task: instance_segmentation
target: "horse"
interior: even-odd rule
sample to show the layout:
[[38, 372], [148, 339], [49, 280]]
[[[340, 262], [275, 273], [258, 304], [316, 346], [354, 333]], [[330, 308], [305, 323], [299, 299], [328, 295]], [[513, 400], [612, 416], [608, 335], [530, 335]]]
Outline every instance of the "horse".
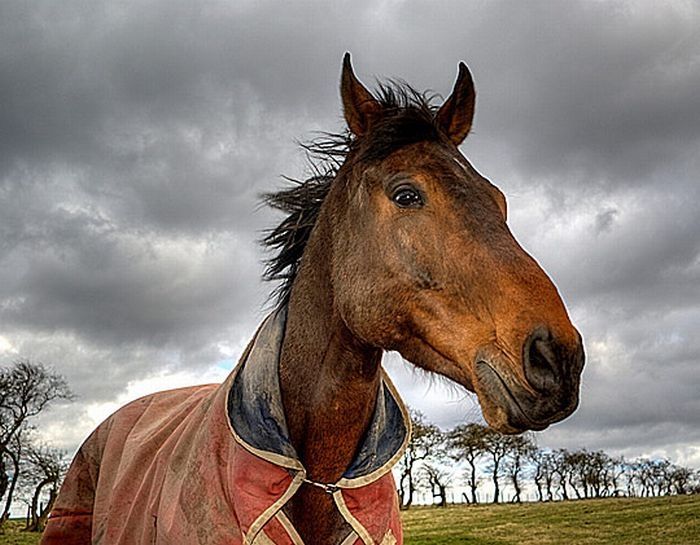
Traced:
[[403, 542], [396, 490], [390, 470], [405, 449], [410, 431], [406, 410], [380, 364], [384, 351], [395, 351], [418, 368], [442, 376], [476, 394], [487, 424], [505, 434], [541, 429], [570, 415], [577, 408], [584, 357], [582, 338], [572, 324], [557, 289], [538, 263], [517, 243], [508, 226], [504, 193], [478, 172], [458, 149], [472, 127], [476, 95], [471, 74], [462, 62], [452, 92], [442, 104], [402, 82], [381, 83], [373, 94], [357, 79], [348, 53], [343, 59], [340, 90], [347, 131], [317, 140], [306, 149], [322, 163], [311, 177], [264, 196], [267, 203], [287, 214], [278, 226], [269, 231], [263, 241], [273, 252], [264, 277], [279, 281], [273, 311], [263, 323], [225, 383], [179, 389], [146, 396], [118, 410], [91, 434], [74, 458], [42, 538], [42, 545], [251, 544], [394, 544]]

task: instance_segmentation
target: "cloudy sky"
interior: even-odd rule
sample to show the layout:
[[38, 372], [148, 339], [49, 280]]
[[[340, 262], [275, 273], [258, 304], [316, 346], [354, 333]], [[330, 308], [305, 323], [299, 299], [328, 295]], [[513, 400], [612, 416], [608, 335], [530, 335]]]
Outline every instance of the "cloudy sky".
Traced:
[[[294, 141], [313, 137], [313, 131], [342, 129], [338, 85], [342, 53], [351, 51], [358, 76], [370, 85], [376, 76], [400, 77], [423, 89], [449, 94], [460, 59], [471, 66], [478, 94], [474, 131], [461, 148], [474, 165], [508, 195], [512, 231], [553, 277], [585, 339], [588, 356], [578, 413], [537, 436], [541, 446], [602, 449], [631, 456], [656, 455], [700, 467], [700, 8], [697, 2], [355, 1], [351, 2], [179, 1], [39, 1], [0, 3], [0, 365], [22, 357], [50, 364], [67, 377], [78, 398], [72, 405], [56, 407], [43, 419], [44, 438], [72, 450], [100, 420], [129, 399], [163, 388], [224, 379], [263, 315], [269, 286], [259, 281], [264, 254], [255, 242], [277, 217], [259, 205], [259, 192], [281, 186], [281, 175], [303, 176], [304, 160]], [[384, 360], [406, 400], [443, 427], [481, 418], [474, 398], [414, 372], [394, 354]]]

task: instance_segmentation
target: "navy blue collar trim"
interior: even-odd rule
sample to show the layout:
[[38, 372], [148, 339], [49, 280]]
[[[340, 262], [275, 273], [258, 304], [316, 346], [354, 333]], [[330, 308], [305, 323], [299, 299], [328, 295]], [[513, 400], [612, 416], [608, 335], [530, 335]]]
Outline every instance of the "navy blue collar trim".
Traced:
[[[290, 441], [282, 404], [278, 373], [280, 348], [283, 340], [286, 321], [286, 309], [281, 309], [268, 316], [258, 331], [250, 349], [234, 371], [235, 375], [228, 396], [228, 416], [233, 430], [240, 439], [255, 451], [272, 454], [271, 458], [276, 460], [280, 457], [294, 461], [299, 465], [299, 458]], [[393, 463], [406, 446], [409, 430], [405, 408], [387, 378], [383, 376], [372, 420], [362, 445], [355, 459], [343, 476], [343, 480], [359, 479], [384, 469], [389, 463]]]

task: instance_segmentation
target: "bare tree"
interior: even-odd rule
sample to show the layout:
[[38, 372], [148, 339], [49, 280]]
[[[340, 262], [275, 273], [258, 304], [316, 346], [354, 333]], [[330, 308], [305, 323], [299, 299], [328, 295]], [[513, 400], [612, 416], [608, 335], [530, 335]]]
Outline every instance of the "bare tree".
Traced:
[[688, 492], [686, 493], [693, 494], [700, 494], [700, 469], [695, 471], [694, 471], [690, 482], [688, 486]]
[[557, 477], [560, 495], [563, 500], [568, 500], [569, 498], [566, 485], [570, 472], [570, 466], [568, 462], [570, 453], [565, 449], [559, 449], [553, 452], [554, 472]]
[[622, 482], [627, 467], [627, 463], [624, 456], [614, 457], [610, 456], [608, 460], [605, 488], [605, 495], [607, 496], [618, 497], [624, 495]]
[[29, 420], [42, 412], [54, 401], [72, 399], [72, 394], [64, 378], [41, 364], [22, 359], [15, 362], [12, 366], [0, 368], [0, 458], [5, 469], [11, 464], [12, 470], [12, 478], [5, 477], [4, 493], [5, 505], [0, 520], [0, 526], [9, 518], [10, 508], [16, 483], [20, 473], [20, 465], [22, 453], [22, 439], [30, 428]]
[[418, 477], [417, 472], [419, 463], [425, 459], [438, 448], [443, 439], [443, 435], [437, 426], [427, 422], [423, 414], [418, 411], [410, 410], [413, 431], [407, 448], [398, 465], [400, 473], [399, 484], [399, 491], [402, 509], [408, 509], [412, 505], [414, 493], [418, 483]]
[[453, 459], [458, 460], [466, 460], [468, 465], [467, 480], [471, 495], [471, 503], [474, 504], [478, 503], [478, 497], [477, 493], [478, 483], [478, 463], [485, 452], [484, 437], [488, 432], [486, 427], [475, 423], [457, 426], [453, 430], [449, 432], [447, 441], [449, 450]]
[[610, 457], [602, 451], [590, 452], [586, 449], [563, 453], [563, 462], [568, 468], [568, 482], [578, 499], [603, 496], [604, 491], [610, 487]]
[[0, 456], [0, 500], [4, 497], [7, 490], [8, 490], [10, 482], [9, 469], [7, 466], [6, 457], [3, 452]]
[[675, 494], [682, 495], [690, 493], [693, 476], [693, 472], [690, 468], [678, 466], [672, 466], [670, 474], [670, 480]]
[[504, 466], [504, 473], [513, 487], [515, 492], [513, 501], [517, 503], [521, 503], [522, 481], [526, 463], [536, 450], [532, 440], [531, 435], [527, 434], [521, 435], [505, 436], [508, 450]]
[[554, 498], [553, 488], [555, 481], [555, 470], [556, 466], [554, 453], [538, 449], [534, 449], [531, 453], [529, 458], [531, 463], [531, 475], [537, 489], [538, 495], [538, 501], [545, 501], [545, 491], [546, 493], [546, 501], [552, 501]]
[[588, 497], [586, 481], [587, 469], [587, 453], [584, 449], [577, 451], [567, 451], [562, 454], [562, 464], [567, 468], [568, 482], [577, 499]]
[[637, 458], [634, 463], [634, 469], [635, 479], [639, 486], [639, 497], [649, 497], [653, 495], [653, 489], [651, 472], [651, 460], [644, 458]]
[[7, 486], [4, 492], [4, 501], [3, 509], [0, 515], [0, 527], [9, 519], [11, 507], [15, 491], [21, 475], [21, 463], [26, 446], [28, 442], [27, 438], [28, 432], [27, 428], [23, 426], [17, 430], [6, 446], [2, 454], [8, 462], [5, 465], [5, 471], [10, 471], [8, 476], [6, 472]]
[[429, 462], [422, 465], [421, 471], [424, 482], [431, 490], [433, 498], [438, 497], [439, 501], [438, 505], [441, 507], [447, 507], [447, 489], [452, 478], [452, 473], [443, 468], [439, 467], [436, 463], [431, 463]]
[[658, 459], [653, 461], [652, 462], [652, 478], [654, 490], [656, 496], [667, 495], [671, 493], [672, 487], [670, 476], [672, 465], [668, 459]]
[[636, 473], [637, 469], [636, 462], [632, 461], [629, 462], [625, 461], [624, 464], [624, 470], [622, 475], [625, 481], [626, 496], [631, 497], [635, 497], [638, 495], [636, 487]]
[[669, 460], [657, 459], [637, 458], [633, 464], [633, 468], [635, 480], [639, 485], [639, 495], [643, 497], [648, 497], [659, 496], [663, 494], [668, 494], [672, 487], [669, 476], [671, 467]]
[[593, 496], [598, 498], [608, 494], [611, 486], [611, 471], [613, 470], [611, 457], [600, 449], [599, 451], [589, 452], [587, 458], [587, 465], [586, 484], [591, 491]]
[[634, 464], [635, 477], [640, 487], [639, 495], [645, 497], [659, 496], [668, 492], [671, 487], [669, 479], [669, 472], [671, 464], [668, 460], [656, 459], [638, 458]]
[[[23, 481], [22, 485], [29, 508], [29, 518], [27, 526], [27, 531], [43, 531], [48, 515], [53, 507], [57, 496], [60, 484], [68, 468], [68, 460], [65, 452], [46, 446], [29, 446], [23, 460]], [[48, 494], [45, 502], [40, 501]]]
[[490, 460], [487, 470], [491, 475], [494, 488], [494, 494], [493, 503], [499, 503], [500, 491], [499, 481], [502, 476], [504, 461], [510, 451], [511, 445], [511, 436], [504, 435], [487, 427], [487, 431], [484, 436], [484, 449]]

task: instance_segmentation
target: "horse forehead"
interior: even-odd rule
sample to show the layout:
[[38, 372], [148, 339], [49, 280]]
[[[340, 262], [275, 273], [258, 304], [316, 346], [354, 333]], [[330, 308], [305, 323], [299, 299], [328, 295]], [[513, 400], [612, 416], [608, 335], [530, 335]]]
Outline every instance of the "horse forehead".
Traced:
[[383, 161], [380, 166], [380, 170], [391, 174], [404, 173], [411, 175], [418, 175], [429, 179], [459, 181], [470, 181], [478, 179], [478, 176], [465, 158], [455, 150], [450, 150], [445, 146], [432, 142], [423, 142], [411, 145], [395, 152]]
[[387, 176], [412, 178], [435, 189], [446, 198], [454, 203], [461, 210], [469, 209], [474, 206], [482, 206], [493, 199], [492, 192], [496, 189], [491, 182], [479, 174], [472, 166], [466, 158], [457, 151], [437, 149], [439, 150], [423, 150], [390, 158], [386, 164], [386, 168], [382, 173], [383, 179]]

